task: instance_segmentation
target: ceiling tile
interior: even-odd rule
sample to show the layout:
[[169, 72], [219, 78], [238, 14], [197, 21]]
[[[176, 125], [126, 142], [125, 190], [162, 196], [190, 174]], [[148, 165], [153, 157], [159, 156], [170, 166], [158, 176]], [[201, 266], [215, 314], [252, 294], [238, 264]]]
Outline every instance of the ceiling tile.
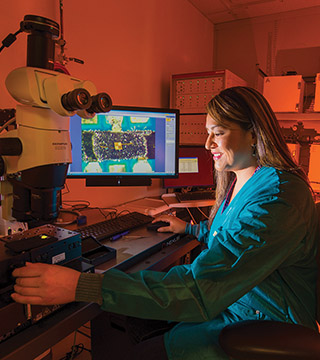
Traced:
[[320, 6], [320, 0], [189, 0], [197, 9], [213, 23], [217, 23], [255, 17], [296, 10], [316, 6]]

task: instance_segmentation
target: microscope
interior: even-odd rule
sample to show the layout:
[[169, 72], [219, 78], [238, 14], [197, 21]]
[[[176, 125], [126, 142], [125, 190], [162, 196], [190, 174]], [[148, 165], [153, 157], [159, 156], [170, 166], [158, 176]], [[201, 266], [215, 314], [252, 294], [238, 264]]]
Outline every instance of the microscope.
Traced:
[[52, 222], [58, 217], [59, 207], [60, 190], [64, 187], [68, 166], [72, 162], [69, 129], [70, 117], [77, 113], [83, 118], [89, 119], [94, 117], [96, 113], [109, 111], [112, 106], [112, 100], [106, 92], [97, 93], [96, 87], [91, 81], [81, 80], [66, 74], [54, 71], [54, 63], [55, 41], [59, 35], [59, 24], [49, 19], [35, 15], [26, 15], [20, 25], [20, 29], [15, 35], [11, 34], [5, 40], [13, 42], [11, 38], [20, 32], [27, 32], [27, 66], [15, 69], [7, 76], [5, 84], [9, 94], [20, 104], [16, 105], [14, 126], [12, 130], [12, 119], [0, 125], [0, 184], [2, 215], [3, 219], [27, 223], [29, 228]]

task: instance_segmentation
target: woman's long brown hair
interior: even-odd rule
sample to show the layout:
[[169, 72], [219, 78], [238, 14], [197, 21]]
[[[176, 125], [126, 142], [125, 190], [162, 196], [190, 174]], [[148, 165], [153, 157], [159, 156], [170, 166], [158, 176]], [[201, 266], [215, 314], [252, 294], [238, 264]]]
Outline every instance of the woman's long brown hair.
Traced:
[[[227, 127], [226, 121], [235, 123], [245, 130], [250, 130], [256, 135], [256, 156], [259, 165], [289, 171], [295, 174], [304, 180], [308, 185], [311, 190], [308, 178], [304, 171], [296, 163], [293, 159], [282, 134], [280, 126], [271, 107], [263, 95], [255, 89], [247, 87], [232, 87], [222, 91], [211, 100], [207, 106], [207, 112], [220, 126]], [[234, 173], [226, 171], [216, 171], [216, 202], [211, 211], [209, 218], [209, 228], [217, 211], [224, 199], [232, 181], [236, 177]]]

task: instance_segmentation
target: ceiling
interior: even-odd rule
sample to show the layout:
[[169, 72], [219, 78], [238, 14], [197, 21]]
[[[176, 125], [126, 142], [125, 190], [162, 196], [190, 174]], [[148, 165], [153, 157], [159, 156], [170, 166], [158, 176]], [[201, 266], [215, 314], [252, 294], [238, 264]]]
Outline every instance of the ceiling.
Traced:
[[320, 0], [189, 0], [198, 10], [214, 24], [255, 17], [296, 10], [318, 6], [320, 6]]

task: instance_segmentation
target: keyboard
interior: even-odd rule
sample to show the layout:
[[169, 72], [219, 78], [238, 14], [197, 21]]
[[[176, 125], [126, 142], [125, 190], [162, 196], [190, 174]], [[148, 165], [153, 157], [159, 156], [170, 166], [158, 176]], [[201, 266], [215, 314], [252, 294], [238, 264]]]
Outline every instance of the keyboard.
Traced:
[[200, 200], [211, 200], [215, 198], [215, 192], [213, 191], [192, 191], [194, 192], [179, 193], [175, 193], [176, 197], [179, 202], [184, 202]]
[[131, 212], [113, 219], [106, 220], [90, 225], [77, 229], [81, 236], [81, 239], [92, 237], [98, 241], [110, 239], [110, 240], [115, 239], [118, 235], [131, 230], [140, 226], [146, 225], [151, 222], [154, 218], [151, 216], [147, 215], [137, 212]]

